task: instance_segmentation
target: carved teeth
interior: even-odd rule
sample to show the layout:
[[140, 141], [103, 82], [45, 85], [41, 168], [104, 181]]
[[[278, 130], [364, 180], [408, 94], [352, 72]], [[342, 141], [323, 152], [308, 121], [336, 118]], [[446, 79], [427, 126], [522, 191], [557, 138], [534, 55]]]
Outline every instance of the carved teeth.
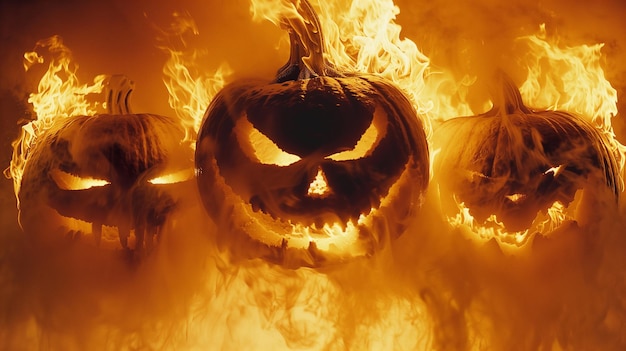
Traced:
[[[313, 220], [300, 218], [300, 219], [283, 218], [273, 214], [265, 212], [263, 202], [256, 196], [252, 196], [248, 205], [254, 212], [271, 217], [274, 221], [278, 221], [284, 225], [292, 227], [293, 232], [304, 235], [335, 235], [339, 232], [345, 233], [351, 228], [357, 228], [361, 222], [380, 206], [380, 201], [374, 203], [366, 210], [361, 210], [355, 209], [353, 213], [346, 214], [344, 213], [337, 213], [333, 214], [335, 220], [331, 223], [326, 223], [323, 216], [316, 216]], [[281, 245], [285, 245], [284, 241]]]
[[319, 217], [317, 218], [316, 219], [314, 225], [314, 229], [318, 230], [323, 228], [325, 224], [323, 220], [323, 218]]
[[340, 224], [345, 226], [346, 223], [350, 220], [350, 216], [343, 215], [339, 215], [340, 222], [341, 222]]
[[263, 210], [262, 208], [260, 198], [259, 200], [258, 196], [252, 196], [254, 197], [250, 198], [249, 203], [252, 208], [252, 209], [254, 212], [258, 212]]
[[341, 230], [345, 232], [347, 227], [347, 221], [342, 221], [334, 223], [339, 226], [341, 229]]

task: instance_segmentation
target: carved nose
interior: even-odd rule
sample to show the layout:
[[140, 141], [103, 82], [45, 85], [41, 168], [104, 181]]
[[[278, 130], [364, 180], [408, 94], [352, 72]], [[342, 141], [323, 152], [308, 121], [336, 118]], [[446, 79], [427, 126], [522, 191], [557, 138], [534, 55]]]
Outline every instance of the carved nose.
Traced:
[[318, 198], [322, 198], [326, 197], [331, 194], [331, 190], [328, 185], [326, 177], [320, 166], [318, 168], [317, 173], [315, 177], [309, 186], [307, 193], [308, 197]]

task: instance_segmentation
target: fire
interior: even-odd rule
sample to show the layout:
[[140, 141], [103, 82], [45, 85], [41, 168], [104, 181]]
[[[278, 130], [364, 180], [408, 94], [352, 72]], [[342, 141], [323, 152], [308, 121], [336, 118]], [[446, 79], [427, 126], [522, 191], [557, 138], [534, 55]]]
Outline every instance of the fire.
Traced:
[[182, 182], [194, 178], [194, 171], [191, 169], [184, 169], [184, 170], [150, 179], [148, 182], [152, 184], [169, 184]]
[[459, 228], [467, 228], [471, 230], [470, 234], [468, 235], [470, 239], [479, 239], [480, 242], [484, 243], [494, 238], [503, 248], [517, 248], [525, 246], [529, 238], [530, 229], [514, 232], [509, 232], [501, 221], [497, 219], [496, 215], [492, 215], [486, 219], [483, 223], [479, 223], [471, 214], [469, 210], [464, 203], [455, 198], [456, 203], [460, 211], [456, 216], [448, 218], [448, 222], [454, 227]]
[[105, 185], [110, 184], [110, 182], [105, 180], [92, 178], [82, 178], [56, 169], [51, 172], [51, 176], [56, 184], [62, 189], [67, 190], [79, 190], [88, 189], [94, 187], [104, 186]]
[[58, 35], [37, 42], [34, 51], [24, 53], [24, 67], [27, 71], [37, 64], [43, 64], [46, 59], [38, 50], [47, 50], [50, 55], [48, 69], [42, 77], [39, 83], [37, 92], [30, 94], [28, 102], [32, 104], [36, 119], [22, 126], [20, 136], [12, 143], [13, 149], [13, 155], [10, 166], [5, 172], [6, 177], [13, 178], [14, 190], [16, 197], [19, 192], [23, 172], [31, 147], [37, 142], [37, 137], [50, 128], [57, 119], [69, 118], [73, 116], [93, 114], [98, 110], [99, 102], [89, 102], [87, 95], [101, 93], [106, 76], [102, 75], [96, 77], [93, 84], [80, 84], [76, 73], [79, 66], [72, 59], [71, 51], [63, 43], [62, 39]]
[[[457, 201], [458, 215], [440, 220], [436, 200], [429, 199], [427, 214], [394, 244], [389, 244], [380, 255], [323, 270], [281, 268], [258, 259], [242, 262], [231, 258], [204, 235], [214, 229], [196, 223], [206, 217], [199, 205], [177, 215], [161, 250], [138, 266], [109, 266], [101, 276], [80, 266], [103, 262], [79, 254], [81, 265], [61, 259], [49, 268], [36, 259], [32, 267], [23, 267], [27, 259], [16, 260], [16, 272], [27, 276], [8, 280], [20, 284], [15, 294], [26, 300], [10, 308], [11, 313], [31, 312], [0, 332], [0, 345], [16, 346], [31, 342], [35, 345], [24, 349], [84, 349], [90, 346], [111, 349], [205, 349], [394, 350], [621, 349], [624, 344], [624, 243], [620, 219], [581, 241], [576, 231], [560, 241], [566, 245], [536, 256], [537, 262], [511, 259], [467, 242], [496, 240], [508, 254], [529, 249], [534, 231], [553, 231], [572, 217], [558, 200], [525, 231], [509, 232], [495, 215], [479, 224], [464, 203]], [[435, 66], [410, 38], [402, 38], [401, 27], [395, 20], [401, 9], [392, 0], [314, 1], [326, 39], [326, 57], [331, 64], [348, 70], [380, 74], [403, 88], [430, 129], [441, 119], [477, 114], [464, 99], [479, 78], [472, 72], [454, 72]], [[589, 119], [609, 140], [624, 172], [625, 148], [615, 137], [612, 123], [617, 114], [617, 94], [602, 72], [603, 44], [566, 46], [557, 38], [548, 37], [543, 25], [538, 33], [516, 38], [524, 49], [518, 63], [528, 74], [520, 89], [529, 106], [570, 111]], [[193, 141], [208, 104], [234, 73], [227, 63], [209, 72], [199, 67], [203, 57], [212, 53], [190, 47], [186, 36], [198, 34], [198, 28], [188, 14], [176, 13], [171, 28], [160, 33], [158, 47], [169, 56], [162, 72], [171, 107], [188, 130], [187, 138]], [[6, 174], [12, 178], [16, 195], [28, 153], [40, 135], [57, 119], [96, 112], [100, 106], [87, 100], [87, 95], [101, 92], [104, 77], [98, 76], [92, 85], [80, 85], [69, 51], [57, 36], [38, 43], [36, 50], [46, 48], [54, 55], [37, 91], [29, 99], [38, 118], [22, 127], [20, 138], [13, 143], [13, 158]], [[363, 216], [355, 223], [321, 227], [322, 234], [312, 233], [310, 228], [292, 224], [294, 234], [302, 235], [301, 246], [306, 248], [315, 236], [326, 235], [319, 245], [346, 245], [356, 240], [353, 227], [369, 220]], [[297, 15], [295, 0], [251, 0], [250, 10], [254, 21], [268, 19], [279, 26], [284, 15]], [[190, 178], [191, 174], [177, 173], [149, 180], [156, 185]], [[27, 69], [45, 62], [44, 56], [32, 51], [25, 55]], [[85, 187], [105, 184], [84, 182], [73, 179], [65, 182]], [[373, 127], [362, 140], [369, 140], [384, 132]], [[317, 173], [314, 191], [324, 188], [323, 174]], [[560, 164], [545, 171], [557, 178], [563, 170]], [[451, 228], [458, 228], [472, 240], [461, 240]], [[510, 201], [524, 201], [524, 194], [510, 194]], [[278, 161], [271, 153], [269, 162], [289, 164], [298, 160]], [[23, 273], [35, 272], [46, 279], [32, 279]], [[440, 150], [430, 150], [432, 163]], [[7, 284], [2, 297], [15, 286]], [[597, 253], [599, 245], [608, 247], [605, 252]], [[242, 136], [253, 142], [252, 134]], [[338, 157], [353, 157], [347, 152]]]
[[526, 67], [528, 73], [526, 79], [520, 86], [520, 91], [523, 97], [531, 106], [554, 110], [563, 110], [586, 118], [602, 132], [606, 135], [619, 162], [620, 174], [623, 174], [624, 166], [626, 162], [626, 147], [616, 140], [615, 134], [612, 126], [612, 119], [617, 116], [617, 91], [606, 78], [602, 67], [603, 57], [602, 51], [603, 43], [566, 46], [561, 43], [558, 37], [551, 37], [547, 35], [545, 23], [539, 27], [539, 33], [518, 38], [518, 42], [526, 44], [528, 51], [525, 56], [520, 58], [520, 64]]
[[201, 50], [188, 47], [186, 38], [190, 35], [194, 36], [199, 34], [197, 27], [192, 17], [187, 13], [173, 13], [173, 20], [169, 29], [161, 31], [159, 35], [160, 42], [159, 47], [162, 51], [169, 55], [168, 59], [163, 68], [164, 82], [169, 94], [169, 104], [188, 131], [187, 140], [193, 141], [203, 118], [206, 108], [217, 93], [224, 86], [226, 79], [232, 72], [227, 64], [223, 64], [213, 72], [207, 74], [199, 65], [200, 60], [208, 54], [206, 50]]
[[288, 166], [300, 160], [299, 156], [288, 153], [282, 150], [272, 141], [266, 136], [255, 128], [246, 118], [240, 118], [237, 122], [238, 126], [236, 135], [239, 141], [242, 145], [250, 145], [254, 151], [254, 154], [261, 163], [266, 164], [272, 164], [282, 166]]
[[[548, 37], [545, 24], [541, 24], [538, 33], [516, 38], [517, 43], [525, 48], [524, 54], [518, 58], [518, 64], [527, 70], [526, 80], [520, 85], [520, 92], [529, 105], [541, 109], [566, 111], [586, 119], [605, 136], [610, 148], [619, 164], [619, 172], [622, 191], [626, 148], [616, 139], [611, 120], [617, 115], [617, 92], [606, 78], [601, 65], [603, 44], [568, 46], [564, 46], [557, 37]], [[454, 216], [448, 218], [448, 222], [454, 227], [466, 227], [483, 241], [494, 238], [503, 246], [512, 245], [516, 248], [524, 248], [536, 231], [541, 233], [545, 230], [550, 233], [567, 220], [572, 220], [574, 213], [560, 202], [556, 200], [545, 213], [539, 213], [532, 227], [520, 232], [508, 232], [505, 226], [493, 215], [480, 224], [476, 221], [465, 204], [457, 201], [459, 212]], [[547, 169], [544, 174], [550, 174], [555, 178], [561, 175], [564, 165], [559, 165]], [[506, 197], [513, 202], [523, 201], [525, 196], [520, 194], [513, 194]], [[578, 194], [575, 203], [580, 200]]]
[[322, 170], [318, 168], [318, 171], [313, 181], [309, 186], [307, 193], [309, 196], [316, 197], [323, 197], [327, 195], [330, 191], [328, 187], [326, 178]]
[[[421, 52], [412, 40], [400, 37], [401, 26], [394, 22], [400, 10], [391, 0], [382, 1], [338, 1], [313, 4], [320, 18], [320, 24], [326, 40], [324, 47], [326, 58], [331, 64], [346, 71], [374, 73], [392, 81], [408, 95], [420, 115], [426, 115], [432, 111], [434, 102], [430, 99], [436, 95], [428, 96], [424, 93], [427, 88], [425, 80], [430, 66], [428, 57]], [[295, 1], [281, 0], [266, 1], [262, 0], [252, 0], [250, 5], [254, 20], [268, 20], [279, 26], [283, 18], [300, 18]], [[424, 122], [429, 129], [429, 120], [425, 117]]]

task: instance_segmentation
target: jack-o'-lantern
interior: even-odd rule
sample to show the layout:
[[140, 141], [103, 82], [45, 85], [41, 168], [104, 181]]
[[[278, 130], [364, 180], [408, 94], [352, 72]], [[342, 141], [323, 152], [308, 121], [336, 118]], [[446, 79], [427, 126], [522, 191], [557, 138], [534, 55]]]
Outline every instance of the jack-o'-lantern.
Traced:
[[60, 237], [71, 235], [74, 239], [93, 236], [96, 245], [110, 248], [121, 247], [128, 249], [132, 246], [131, 230], [135, 233], [134, 250], [141, 251], [145, 247], [151, 247], [154, 239], [160, 231], [168, 215], [176, 207], [176, 199], [168, 192], [167, 184], [173, 179], [192, 179], [192, 149], [183, 142], [185, 131], [176, 121], [168, 117], [151, 114], [131, 114], [128, 104], [133, 82], [121, 76], [114, 76], [110, 79], [108, 93], [108, 114], [62, 118], [55, 120], [54, 124], [40, 136], [28, 154], [19, 193], [19, 220], [24, 231], [38, 242], [53, 242]]
[[323, 57], [324, 44], [317, 16], [308, 1], [300, 1], [296, 7], [302, 17], [284, 19], [283, 24], [289, 30], [291, 51], [288, 63], [279, 70], [275, 81], [269, 83], [247, 80], [232, 83], [223, 88], [209, 106], [198, 134], [196, 160], [199, 190], [206, 208], [219, 227], [218, 241], [229, 246], [231, 252], [248, 257], [260, 257], [286, 265], [316, 266], [372, 254], [389, 238], [395, 238], [402, 233], [415, 210], [419, 208], [429, 179], [428, 145], [422, 124], [409, 100], [393, 84], [378, 76], [337, 72]]
[[615, 157], [603, 135], [582, 118], [566, 112], [533, 110], [524, 105], [519, 91], [511, 79], [500, 72], [497, 79], [502, 85], [501, 94], [495, 94], [493, 108], [487, 112], [476, 116], [454, 118], [444, 122], [434, 131], [433, 146], [436, 153], [433, 164], [434, 174], [438, 184], [444, 212], [458, 223], [474, 220], [473, 229], [485, 239], [495, 238], [499, 243], [522, 247], [537, 233], [547, 234], [565, 221], [584, 226], [591, 208], [603, 202], [616, 204], [619, 191], [619, 169]]

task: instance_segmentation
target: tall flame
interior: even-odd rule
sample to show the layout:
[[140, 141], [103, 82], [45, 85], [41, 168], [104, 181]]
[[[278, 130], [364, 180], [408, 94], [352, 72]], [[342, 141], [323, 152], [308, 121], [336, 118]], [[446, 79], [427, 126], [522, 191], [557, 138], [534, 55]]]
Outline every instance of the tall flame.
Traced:
[[[313, 3], [319, 16], [325, 41], [325, 58], [338, 69], [348, 72], [373, 73], [388, 79], [393, 82], [404, 91], [412, 102], [418, 114], [426, 116], [433, 109], [434, 103], [432, 99], [435, 95], [425, 94], [426, 85], [425, 78], [429, 71], [429, 58], [421, 52], [412, 40], [400, 37], [401, 26], [394, 21], [400, 10], [391, 0], [381, 1], [338, 1]], [[268, 20], [279, 26], [283, 18], [301, 18], [297, 10], [298, 1], [284, 0], [251, 0], [251, 10], [254, 20]], [[430, 127], [428, 118], [423, 120], [425, 124]]]
[[13, 149], [13, 156], [9, 167], [5, 171], [6, 176], [13, 179], [15, 195], [18, 196], [23, 172], [31, 147], [36, 143], [38, 137], [53, 125], [57, 120], [79, 115], [87, 115], [95, 113], [98, 109], [99, 101], [90, 101], [86, 98], [90, 94], [101, 93], [106, 76], [102, 75], [95, 77], [93, 84], [80, 84], [76, 73], [79, 66], [72, 59], [71, 51], [64, 45], [61, 37], [54, 36], [37, 42], [33, 51], [24, 54], [24, 67], [26, 71], [37, 65], [45, 62], [45, 57], [37, 51], [42, 50], [47, 50], [50, 56], [50, 62], [47, 70], [39, 82], [37, 92], [30, 94], [28, 101], [33, 107], [35, 119], [22, 126], [19, 137], [12, 143]]
[[207, 51], [189, 48], [185, 38], [190, 35], [194, 36], [199, 34], [195, 21], [188, 13], [181, 13], [175, 12], [173, 16], [173, 20], [169, 29], [161, 31], [159, 38], [160, 42], [158, 47], [169, 56], [163, 68], [164, 82], [169, 94], [169, 104], [187, 131], [187, 140], [194, 140], [203, 118], [205, 110], [213, 98], [225, 85], [225, 79], [233, 72], [227, 64], [222, 64], [214, 72], [207, 74], [199, 65], [201, 58], [207, 55]]
[[[597, 274], [599, 268], [587, 266], [594, 249], [584, 240], [583, 254], [560, 252], [539, 263], [537, 272], [486, 250], [474, 250], [432, 215], [402, 239], [387, 253], [324, 271], [304, 268], [292, 271], [257, 259], [238, 264], [223, 263], [226, 254], [205, 243], [206, 225], [195, 226], [204, 213], [199, 208], [181, 210], [173, 228], [185, 234], [166, 236], [160, 251], [128, 275], [129, 288], [99, 284], [84, 284], [84, 275], [73, 270], [43, 269], [57, 279], [32, 280], [33, 290], [21, 295], [32, 298], [50, 284], [55, 291], [39, 305], [61, 322], [51, 331], [35, 316], [19, 321], [26, 326], [9, 344], [14, 346], [32, 339], [39, 349], [71, 344], [74, 330], [78, 332], [76, 345], [118, 349], [141, 348], [168, 349], [349, 349], [353, 350], [506, 349], [572, 349], [580, 338], [623, 335], [623, 274]], [[409, 38], [400, 39], [400, 26], [394, 22], [399, 10], [392, 0], [337, 0], [315, 3], [326, 38], [326, 58], [340, 69], [380, 74], [394, 82], [407, 93], [426, 122], [478, 113], [469, 107], [463, 96], [473, 85], [477, 77], [458, 71], [460, 79], [445, 69], [433, 68], [429, 60]], [[521, 89], [524, 98], [532, 107], [562, 109], [585, 116], [608, 135], [624, 167], [624, 147], [614, 137], [610, 119], [617, 115], [615, 91], [605, 78], [600, 66], [602, 44], [566, 47], [542, 33], [519, 38], [529, 49], [518, 63], [528, 68], [528, 77]], [[39, 135], [58, 118], [93, 113], [98, 105], [88, 103], [85, 95], [101, 91], [103, 79], [97, 78], [93, 85], [80, 85], [75, 73], [77, 68], [59, 38], [54, 37], [38, 44], [36, 49], [47, 48], [55, 55], [37, 91], [30, 99], [38, 118], [22, 127], [20, 139], [15, 142], [13, 160], [6, 174], [13, 178], [16, 195], [28, 153]], [[177, 14], [171, 28], [163, 33], [159, 47], [170, 56], [163, 70], [172, 108], [187, 127], [189, 138], [193, 138], [209, 102], [228, 80], [231, 70], [225, 65], [206, 75], [198, 64], [207, 52], [189, 49], [185, 36], [198, 34], [194, 21], [186, 14]], [[278, 24], [281, 16], [297, 14], [293, 0], [252, 0], [251, 10], [256, 20], [267, 18]], [[483, 239], [498, 237], [516, 247], [528, 241], [527, 232], [505, 233], [498, 218], [492, 217]], [[549, 227], [568, 220], [560, 203], [555, 202], [539, 225]], [[624, 243], [621, 235], [613, 239], [616, 249], [603, 263], [603, 268], [624, 267], [621, 253]], [[188, 319], [180, 326], [151, 316], [183, 311]], [[462, 215], [455, 219], [462, 225], [470, 225], [474, 220], [462, 203], [458, 203]], [[45, 60], [37, 53], [26, 53], [26, 69]], [[110, 315], [120, 318], [120, 325], [106, 324]], [[91, 321], [72, 318], [93, 313]], [[97, 279], [122, 283], [106, 275]], [[183, 293], [185, 289], [194, 291], [193, 298]], [[588, 333], [581, 333], [581, 327], [589, 326]], [[63, 273], [74, 272], [73, 280]], [[86, 298], [76, 292], [89, 292]]]
[[626, 161], [626, 147], [616, 140], [611, 120], [618, 114], [617, 103], [617, 91], [606, 78], [602, 67], [603, 57], [602, 51], [603, 43], [566, 46], [561, 43], [558, 37], [551, 37], [547, 35], [545, 24], [541, 24], [538, 33], [518, 38], [519, 42], [526, 44], [528, 51], [520, 59], [520, 64], [526, 67], [528, 73], [526, 79], [520, 87], [520, 92], [529, 105], [534, 107], [555, 110], [564, 110], [587, 119], [600, 131], [607, 137], [619, 163], [621, 175]]

